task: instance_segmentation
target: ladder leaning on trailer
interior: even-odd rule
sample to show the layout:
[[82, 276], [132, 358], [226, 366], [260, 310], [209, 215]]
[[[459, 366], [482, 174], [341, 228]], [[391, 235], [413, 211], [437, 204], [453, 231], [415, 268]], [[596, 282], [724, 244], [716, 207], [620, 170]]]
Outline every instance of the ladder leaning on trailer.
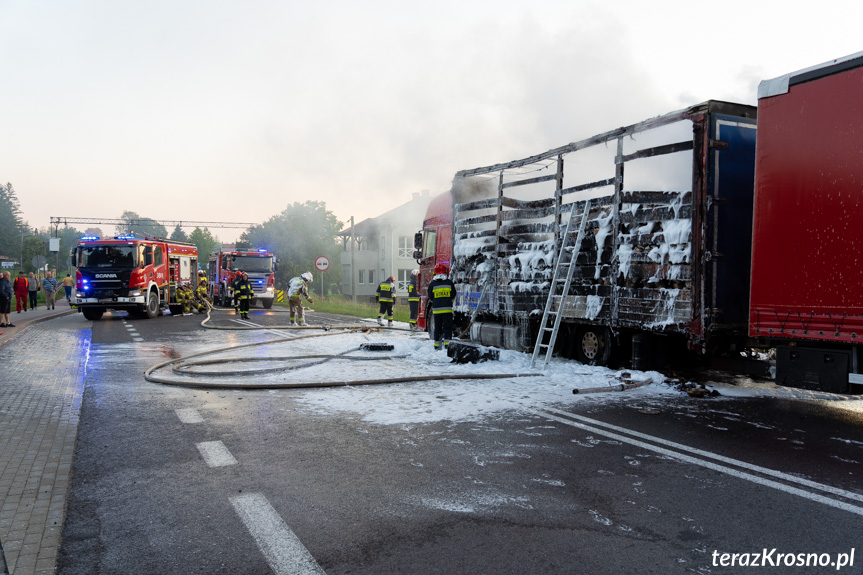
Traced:
[[[545, 368], [552, 356], [557, 335], [559, 331], [565, 297], [568, 295], [575, 267], [574, 264], [580, 250], [585, 231], [591, 204], [590, 200], [586, 200], [584, 207], [581, 220], [577, 234], [571, 232], [572, 223], [576, 216], [578, 203], [574, 203], [564, 233], [551, 282], [531, 361], [531, 367], [535, 367], [539, 354], [545, 349], [544, 359], [541, 370]], [[561, 278], [563, 268], [567, 268], [565, 278]], [[544, 342], [548, 334], [548, 344]]]

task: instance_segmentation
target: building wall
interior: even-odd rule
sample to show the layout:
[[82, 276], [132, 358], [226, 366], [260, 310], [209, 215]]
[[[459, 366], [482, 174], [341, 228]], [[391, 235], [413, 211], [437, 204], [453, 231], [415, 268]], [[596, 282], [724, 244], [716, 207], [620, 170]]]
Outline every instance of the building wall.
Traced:
[[351, 270], [351, 244], [350, 235], [345, 235], [344, 248], [340, 257], [344, 271], [342, 281], [342, 295], [351, 298], [351, 274], [353, 274], [358, 300], [373, 301], [378, 285], [389, 276], [396, 278], [396, 289], [400, 304], [406, 304], [407, 287], [411, 271], [419, 266], [413, 258], [413, 242], [414, 234], [421, 229], [424, 216], [430, 199], [427, 193], [415, 195], [412, 201], [381, 216], [364, 221], [357, 225], [355, 231], [358, 241], [354, 247], [353, 256], [355, 263], [355, 270]]

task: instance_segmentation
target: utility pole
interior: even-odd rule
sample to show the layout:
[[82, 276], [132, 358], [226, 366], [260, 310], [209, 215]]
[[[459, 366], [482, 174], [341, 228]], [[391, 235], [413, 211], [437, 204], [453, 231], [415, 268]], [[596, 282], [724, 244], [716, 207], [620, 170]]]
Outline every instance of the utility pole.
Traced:
[[355, 287], [356, 283], [355, 282], [356, 273], [355, 266], [355, 256], [354, 252], [355, 246], [355, 241], [354, 218], [352, 215], [351, 217], [351, 285], [352, 303], [356, 305], [357, 301]]

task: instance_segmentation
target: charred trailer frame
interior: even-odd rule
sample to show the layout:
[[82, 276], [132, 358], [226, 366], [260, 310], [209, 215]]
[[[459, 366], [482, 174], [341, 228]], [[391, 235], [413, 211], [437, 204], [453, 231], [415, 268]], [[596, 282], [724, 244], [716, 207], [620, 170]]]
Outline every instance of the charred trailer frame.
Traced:
[[[452, 276], [458, 287], [457, 313], [463, 327], [471, 323], [471, 333], [483, 343], [525, 348], [534, 344], [556, 262], [560, 256], [576, 263], [570, 288], [563, 298], [562, 321], [555, 351], [591, 364], [608, 364], [614, 348], [627, 349], [634, 334], [641, 357], [648, 346], [668, 341], [703, 352], [735, 348], [746, 344], [752, 220], [756, 119], [755, 107], [709, 100], [701, 104], [582, 140], [525, 159], [457, 172], [451, 191]], [[578, 252], [562, 250], [563, 234], [570, 216], [580, 218], [587, 208], [587, 227]], [[449, 254], [426, 255], [421, 264], [450, 260]], [[492, 333], [497, 341], [484, 341], [482, 333]], [[432, 205], [426, 223], [436, 220]]]

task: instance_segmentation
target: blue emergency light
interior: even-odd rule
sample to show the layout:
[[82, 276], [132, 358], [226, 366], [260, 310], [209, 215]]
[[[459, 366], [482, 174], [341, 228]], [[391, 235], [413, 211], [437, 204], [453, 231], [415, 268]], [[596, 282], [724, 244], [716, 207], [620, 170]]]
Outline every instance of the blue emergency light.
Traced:
[[268, 250], [264, 248], [259, 248], [258, 251], [260, 253], [266, 253]]
[[81, 241], [97, 241], [101, 238], [97, 236], [83, 236], [81, 239]]

